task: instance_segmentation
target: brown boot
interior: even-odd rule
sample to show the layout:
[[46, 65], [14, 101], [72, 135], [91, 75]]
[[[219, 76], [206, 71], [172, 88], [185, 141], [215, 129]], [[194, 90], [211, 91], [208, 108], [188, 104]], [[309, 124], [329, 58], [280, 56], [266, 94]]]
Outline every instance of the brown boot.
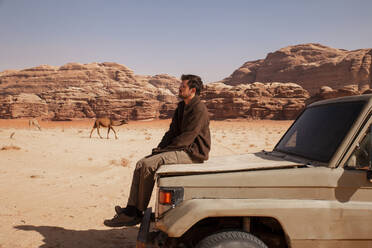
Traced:
[[119, 206], [115, 206], [115, 209], [114, 207], [116, 214], [118, 214], [123, 213], [125, 210], [126, 209]]
[[136, 215], [132, 216], [128, 216], [128, 215], [124, 213], [119, 213], [121, 214], [116, 214], [112, 219], [108, 219], [104, 220], [104, 225], [110, 227], [117, 227], [128, 226], [132, 226], [136, 225], [140, 223], [142, 219], [142, 216], [138, 216]]

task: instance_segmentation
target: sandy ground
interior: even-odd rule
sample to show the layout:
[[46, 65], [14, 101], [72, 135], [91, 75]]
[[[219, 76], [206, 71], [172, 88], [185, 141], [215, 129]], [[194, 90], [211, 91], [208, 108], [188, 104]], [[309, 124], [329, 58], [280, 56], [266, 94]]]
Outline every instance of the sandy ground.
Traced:
[[[150, 153], [152, 148], [156, 146], [169, 125], [169, 120], [140, 122], [133, 122], [117, 128], [119, 139], [115, 140], [112, 132], [110, 139], [99, 139], [95, 130], [90, 140], [89, 135], [93, 120], [65, 122], [40, 122], [43, 131], [28, 128], [28, 120], [0, 120], [0, 248], [35, 247], [64, 247], [68, 248], [109, 247], [135, 247], [136, 238], [138, 227], [113, 229], [107, 228], [102, 224], [103, 220], [114, 215], [113, 205], [125, 205], [128, 195], [132, 172], [137, 160]], [[211, 156], [218, 156], [256, 152], [264, 149], [270, 151], [292, 122], [288, 121], [255, 121], [239, 120], [237, 121], [211, 121], [212, 143]], [[106, 137], [106, 129], [101, 129], [101, 135]], [[151, 205], [155, 202], [152, 198]]]

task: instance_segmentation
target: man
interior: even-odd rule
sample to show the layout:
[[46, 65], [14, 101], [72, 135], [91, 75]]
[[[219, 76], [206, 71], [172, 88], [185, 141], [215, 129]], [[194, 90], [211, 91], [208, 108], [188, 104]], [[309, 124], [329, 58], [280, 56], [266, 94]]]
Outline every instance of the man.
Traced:
[[156, 170], [163, 164], [177, 164], [200, 163], [208, 159], [211, 143], [208, 112], [206, 106], [201, 101], [199, 97], [201, 91], [203, 87], [203, 83], [200, 77], [195, 75], [182, 75], [181, 80], [182, 82], [179, 88], [179, 97], [183, 99], [178, 105], [173, 116], [169, 129], [163, 137], [157, 148], [152, 149], [152, 154], [144, 158], [137, 162], [133, 176], [131, 188], [127, 205], [124, 209], [116, 205], [115, 210], [117, 214], [111, 219], [104, 220], [104, 224], [111, 227], [132, 226], [141, 222], [143, 212], [148, 206], [154, 186]]

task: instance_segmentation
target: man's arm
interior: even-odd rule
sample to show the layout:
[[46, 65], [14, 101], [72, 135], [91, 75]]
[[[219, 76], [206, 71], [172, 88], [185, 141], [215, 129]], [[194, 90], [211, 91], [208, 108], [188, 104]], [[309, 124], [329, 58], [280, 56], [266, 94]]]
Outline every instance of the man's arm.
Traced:
[[164, 148], [170, 144], [172, 140], [176, 135], [176, 119], [178, 115], [178, 107], [177, 107], [174, 114], [172, 118], [172, 121], [170, 125], [169, 129], [164, 135], [161, 141], [158, 145], [157, 147], [160, 148]]

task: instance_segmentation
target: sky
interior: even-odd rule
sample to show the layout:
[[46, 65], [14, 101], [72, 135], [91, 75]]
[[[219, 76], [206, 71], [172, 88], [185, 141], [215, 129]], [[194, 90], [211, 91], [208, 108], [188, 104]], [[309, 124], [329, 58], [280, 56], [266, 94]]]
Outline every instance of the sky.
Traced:
[[86, 63], [97, 62], [115, 62], [126, 66], [133, 70], [135, 74], [145, 75], [168, 74], [179, 78], [183, 74], [199, 74], [205, 82], [214, 82], [229, 76], [245, 62], [265, 58], [267, 54], [287, 46], [305, 43], [320, 43], [327, 46], [352, 50], [363, 48], [372, 48], [372, 0], [271, 0], [261, 1], [239, 0], [197, 0], [179, 1], [171, 0], [142, 1], [94, 0], [0, 0], [0, 71], [8, 69], [23, 69], [45, 64], [60, 66], [70, 62]]

